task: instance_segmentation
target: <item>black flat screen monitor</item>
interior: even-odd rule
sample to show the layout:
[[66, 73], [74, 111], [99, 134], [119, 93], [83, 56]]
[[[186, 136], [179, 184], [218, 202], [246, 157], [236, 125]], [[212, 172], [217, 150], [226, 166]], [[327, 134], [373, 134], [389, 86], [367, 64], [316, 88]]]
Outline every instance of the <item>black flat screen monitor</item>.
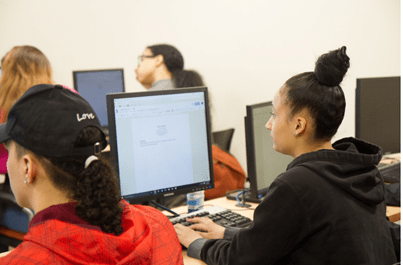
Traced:
[[379, 78], [363, 78], [357, 79], [356, 98], [356, 126], [355, 137], [370, 142], [379, 146], [383, 149], [384, 154], [395, 153], [400, 153], [400, 77], [383, 77]]
[[269, 120], [272, 114], [272, 102], [266, 102], [258, 104], [246, 106], [247, 115], [245, 118], [245, 131], [246, 143], [247, 165], [248, 179], [249, 177], [251, 192], [251, 200], [261, 199], [265, 196], [271, 184], [281, 173], [285, 172], [288, 165], [293, 159], [291, 156], [281, 154], [273, 149], [273, 142], [270, 135], [270, 131], [265, 126]]
[[73, 71], [74, 88], [78, 91], [83, 98], [86, 99], [93, 108], [103, 128], [106, 129], [108, 128], [108, 121], [106, 105], [106, 95], [109, 93], [118, 93], [125, 92], [124, 81], [124, 74], [123, 69], [107, 69], [103, 70], [95, 70]]
[[159, 198], [214, 188], [211, 144], [211, 133], [208, 96], [208, 91], [206, 87], [197, 87], [171, 90], [111, 94], [107, 95], [111, 156], [111, 160], [119, 175], [120, 189], [122, 198], [132, 203], [139, 203]]

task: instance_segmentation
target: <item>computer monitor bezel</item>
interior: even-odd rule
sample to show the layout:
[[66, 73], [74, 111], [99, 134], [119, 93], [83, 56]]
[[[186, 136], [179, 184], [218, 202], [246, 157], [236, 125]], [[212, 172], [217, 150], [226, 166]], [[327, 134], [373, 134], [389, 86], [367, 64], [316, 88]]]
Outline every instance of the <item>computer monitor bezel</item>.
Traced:
[[213, 162], [212, 153], [211, 124], [209, 104], [208, 91], [207, 87], [193, 87], [191, 88], [185, 88], [170, 90], [149, 91], [141, 92], [130, 92], [113, 94], [109, 94], [106, 96], [107, 104], [108, 118], [109, 130], [110, 156], [112, 165], [116, 172], [119, 178], [119, 187], [120, 187], [119, 164], [117, 143], [116, 128], [115, 110], [114, 99], [121, 98], [140, 97], [162, 95], [168, 95], [182, 93], [191, 93], [200, 92], [204, 93], [206, 130], [208, 158], [209, 167], [210, 181], [204, 184], [196, 183], [189, 185], [179, 187], [175, 190], [169, 190], [158, 193], [144, 195], [133, 198], [128, 198], [122, 197], [132, 204], [141, 203], [161, 198], [169, 198], [178, 195], [197, 191], [206, 190], [214, 188]]
[[[75, 90], [79, 93], [80, 93], [80, 91], [78, 87], [77, 78], [77, 74], [87, 73], [91, 73], [100, 72], [98, 73], [107, 72], [115, 72], [117, 71], [121, 73], [122, 79], [122, 87], [123, 91], [118, 93], [122, 93], [126, 92], [124, 74], [124, 69], [122, 68], [112, 68], [110, 69], [101, 69], [81, 70], [75, 70], [72, 72], [73, 76], [73, 85]], [[100, 124], [106, 133], [109, 127], [108, 124]], [[107, 107], [106, 104], [106, 94], [105, 97], [105, 107]], [[106, 111], [106, 115], [108, 116], [108, 114]]]
[[[254, 113], [257, 109], [269, 107], [273, 107], [272, 101], [255, 104], [246, 106], [246, 112], [247, 114], [244, 119], [245, 125], [245, 139], [246, 145], [247, 167], [248, 177], [250, 184], [250, 196], [245, 200], [251, 201], [255, 201], [260, 202], [267, 193], [271, 184], [268, 185], [259, 189], [257, 168], [258, 168], [256, 156], [257, 151], [256, 150], [255, 131], [254, 121], [255, 117]], [[280, 159], [282, 159], [280, 164], [284, 164], [288, 165], [293, 159], [292, 157], [279, 153], [273, 149], [272, 151], [277, 154], [278, 154]], [[282, 169], [274, 168], [273, 171], [278, 171], [275, 175], [271, 175], [269, 179], [276, 179], [281, 173], [286, 171], [286, 166]], [[268, 118], [264, 125], [262, 123], [262, 129], [266, 131], [265, 125], [269, 120], [272, 112], [268, 112]], [[267, 131], [267, 139], [270, 140], [270, 133], [271, 132]], [[273, 159], [273, 157], [267, 157], [264, 159]], [[269, 148], [273, 148], [271, 145]], [[267, 163], [271, 163], [268, 160]]]
[[258, 190], [257, 185], [256, 158], [255, 153], [255, 140], [253, 126], [253, 111], [255, 108], [266, 107], [271, 105], [273, 101], [268, 101], [270, 102], [265, 102], [246, 106], [246, 111], [247, 115], [244, 117], [245, 129], [246, 154], [247, 158], [247, 167], [248, 177], [250, 184], [251, 195], [251, 199], [260, 199], [264, 197], [268, 191], [268, 187], [262, 190]]

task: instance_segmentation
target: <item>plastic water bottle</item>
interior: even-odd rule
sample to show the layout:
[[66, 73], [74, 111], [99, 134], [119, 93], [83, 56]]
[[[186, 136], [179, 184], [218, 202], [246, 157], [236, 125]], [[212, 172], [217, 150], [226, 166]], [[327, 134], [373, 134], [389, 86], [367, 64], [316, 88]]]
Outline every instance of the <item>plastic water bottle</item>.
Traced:
[[199, 191], [190, 193], [187, 194], [187, 201], [188, 213], [189, 213], [202, 209], [204, 205], [204, 199], [205, 195], [204, 194], [204, 190], [201, 190], [203, 191]]

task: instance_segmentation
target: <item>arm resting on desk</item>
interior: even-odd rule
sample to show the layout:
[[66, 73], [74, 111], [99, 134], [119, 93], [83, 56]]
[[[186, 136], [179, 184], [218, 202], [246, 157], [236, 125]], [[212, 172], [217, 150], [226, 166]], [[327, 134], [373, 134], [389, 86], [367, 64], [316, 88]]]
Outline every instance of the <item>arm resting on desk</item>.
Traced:
[[233, 227], [230, 227], [226, 228], [226, 229], [224, 233], [224, 238], [231, 238], [235, 236], [242, 228]]
[[201, 250], [203, 246], [207, 240], [208, 239], [202, 238], [201, 238], [192, 242], [189, 246], [188, 251], [187, 249], [187, 254], [188, 256], [193, 258], [198, 259], [200, 260], [201, 258], [200, 253], [201, 255]]

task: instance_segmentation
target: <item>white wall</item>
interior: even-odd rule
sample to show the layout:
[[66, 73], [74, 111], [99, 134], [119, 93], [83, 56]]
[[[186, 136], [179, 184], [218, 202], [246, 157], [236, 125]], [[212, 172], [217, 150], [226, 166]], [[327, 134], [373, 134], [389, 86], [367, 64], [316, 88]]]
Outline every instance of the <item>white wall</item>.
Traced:
[[336, 1], [320, 0], [285, 0], [281, 1], [267, 0], [170, 0], [131, 0], [71, 0], [67, 1], [31, 0], [0, 0], [0, 57], [16, 45], [33, 45], [42, 50], [51, 61], [56, 82], [73, 87], [72, 70], [108, 68], [125, 68], [126, 90], [131, 91], [143, 91], [142, 87], [135, 81], [136, 56], [141, 54], [147, 45], [162, 43], [174, 44], [183, 54], [185, 59], [185, 68], [194, 69], [200, 72], [211, 92], [213, 101], [213, 130], [220, 130], [232, 127], [236, 128], [231, 150], [246, 171], [246, 162], [243, 120], [246, 105], [272, 100], [274, 93], [291, 76], [298, 73], [313, 70], [315, 60], [321, 54], [345, 45], [351, 60], [351, 67], [342, 84], [345, 91], [347, 102], [346, 116], [335, 139], [354, 135], [355, 88], [356, 78], [400, 75], [400, 0], [340, 0]]

